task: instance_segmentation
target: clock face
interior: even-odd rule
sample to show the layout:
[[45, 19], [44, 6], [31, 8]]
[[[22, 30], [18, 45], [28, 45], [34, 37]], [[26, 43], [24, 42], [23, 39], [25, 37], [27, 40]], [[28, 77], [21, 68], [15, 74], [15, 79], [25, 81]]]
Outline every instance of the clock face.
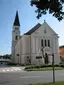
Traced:
[[18, 30], [18, 27], [15, 27], [15, 30]]

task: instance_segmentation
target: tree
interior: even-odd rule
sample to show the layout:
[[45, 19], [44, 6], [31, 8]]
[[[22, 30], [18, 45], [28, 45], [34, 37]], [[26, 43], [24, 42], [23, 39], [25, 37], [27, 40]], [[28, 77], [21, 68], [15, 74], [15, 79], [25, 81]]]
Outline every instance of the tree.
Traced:
[[64, 7], [62, 5], [64, 4], [64, 0], [31, 0], [31, 6], [35, 5], [37, 8], [37, 10], [35, 11], [37, 14], [37, 18], [39, 19], [44, 13], [44, 15], [48, 13], [47, 12], [48, 10], [49, 14], [51, 14], [55, 17], [60, 21], [63, 19], [64, 13], [62, 9]]
[[7, 55], [3, 55], [2, 58], [7, 59], [11, 59], [11, 54], [5, 54]]

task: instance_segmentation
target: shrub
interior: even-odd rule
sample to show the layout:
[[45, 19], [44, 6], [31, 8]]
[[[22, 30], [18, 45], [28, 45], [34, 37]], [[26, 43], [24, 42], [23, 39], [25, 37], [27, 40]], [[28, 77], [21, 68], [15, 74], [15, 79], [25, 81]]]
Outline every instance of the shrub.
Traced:
[[64, 67], [64, 65], [60, 65], [60, 67]]
[[34, 68], [32, 66], [29, 66], [25, 67], [25, 69], [29, 69]]
[[[48, 67], [52, 67], [52, 65], [44, 64], [46, 65], [39, 65], [41, 66], [37, 65], [38, 66], [32, 65], [34, 66], [29, 66], [25, 67], [25, 69], [29, 69], [36, 68], [43, 68]], [[60, 67], [61, 66], [59, 65], [57, 64], [53, 66], [56, 67]], [[62, 68], [63, 66], [64, 68], [64, 65], [61, 65]]]

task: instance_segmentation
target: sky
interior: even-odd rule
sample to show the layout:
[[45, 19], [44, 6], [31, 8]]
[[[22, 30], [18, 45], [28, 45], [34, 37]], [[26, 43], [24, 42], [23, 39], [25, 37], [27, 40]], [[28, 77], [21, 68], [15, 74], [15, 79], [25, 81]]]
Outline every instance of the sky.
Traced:
[[27, 32], [27, 31], [33, 27], [38, 23], [44, 24], [43, 23], [45, 19], [46, 21], [49, 25], [59, 36], [59, 46], [64, 45], [64, 19], [60, 22], [54, 17], [50, 14], [44, 15], [39, 19], [36, 18], [36, 15], [38, 14], [35, 13], [36, 7], [32, 6], [34, 7], [31, 7], [30, 2], [30, 0], [0, 0], [0, 55], [9, 54], [11, 54], [11, 50], [12, 38], [13, 22], [14, 22], [16, 11], [18, 11], [20, 23], [21, 27], [20, 26], [21, 35], [22, 35]]

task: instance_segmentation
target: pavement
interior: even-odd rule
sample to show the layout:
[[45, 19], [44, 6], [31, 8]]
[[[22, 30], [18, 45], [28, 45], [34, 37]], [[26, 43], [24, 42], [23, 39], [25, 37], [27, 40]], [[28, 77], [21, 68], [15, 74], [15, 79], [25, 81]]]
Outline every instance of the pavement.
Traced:
[[[29, 71], [29, 72], [22, 70], [25, 68], [23, 67], [2, 67], [4, 68], [0, 68], [0, 85], [22, 85], [34, 83], [45, 82], [53, 82], [53, 72], [51, 71]], [[64, 81], [64, 70], [56, 70], [55, 73], [55, 81]]]

